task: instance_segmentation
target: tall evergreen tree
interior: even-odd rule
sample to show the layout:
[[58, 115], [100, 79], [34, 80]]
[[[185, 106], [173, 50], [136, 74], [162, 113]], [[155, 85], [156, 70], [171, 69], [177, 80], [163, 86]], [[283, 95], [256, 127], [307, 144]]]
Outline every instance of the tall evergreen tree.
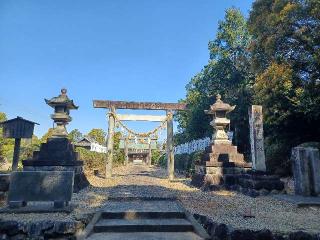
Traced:
[[240, 151], [248, 153], [249, 148], [248, 135], [248, 128], [247, 109], [251, 101], [251, 87], [252, 83], [250, 78], [249, 63], [250, 57], [247, 50], [251, 40], [250, 36], [247, 29], [246, 20], [239, 10], [234, 8], [230, 8], [226, 12], [224, 21], [220, 21], [216, 38], [215, 40], [209, 42], [210, 59], [208, 65], [198, 74], [193, 78], [187, 86], [187, 95], [185, 101], [188, 105], [190, 110], [185, 112], [179, 113], [176, 117], [180, 126], [180, 132], [177, 136], [176, 140], [187, 141], [193, 139], [212, 135], [212, 127], [209, 125], [210, 117], [204, 114], [204, 110], [209, 108], [210, 104], [214, 103], [216, 94], [220, 93], [224, 101], [237, 106], [236, 110], [231, 114], [231, 119], [233, 123], [232, 127], [235, 132], [235, 139], [240, 148]]
[[290, 150], [295, 146], [306, 141], [320, 141], [320, 131], [317, 127], [320, 123], [320, 16], [320, 1], [316, 0], [256, 0], [253, 5], [248, 22], [249, 30], [253, 37], [252, 43], [250, 47], [252, 59], [251, 63], [252, 69], [255, 74], [254, 101], [259, 104], [263, 105], [265, 113], [265, 133], [267, 146], [266, 148], [267, 158], [273, 168], [283, 167], [288, 169]]

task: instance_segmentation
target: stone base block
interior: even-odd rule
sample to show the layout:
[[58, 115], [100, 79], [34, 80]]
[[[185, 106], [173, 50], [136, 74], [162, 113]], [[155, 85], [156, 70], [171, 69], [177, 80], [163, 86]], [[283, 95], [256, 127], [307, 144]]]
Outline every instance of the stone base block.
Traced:
[[191, 184], [197, 187], [206, 189], [213, 185], [218, 186], [229, 185], [227, 184], [233, 185], [237, 183], [237, 175], [229, 174], [230, 175], [214, 174], [207, 174], [197, 173], [193, 175], [192, 176]]
[[46, 166], [31, 166], [25, 165], [23, 168], [24, 171], [74, 171], [74, 183], [73, 192], [78, 192], [84, 188], [90, 185], [90, 184], [85, 175], [83, 171], [83, 167], [81, 166], [52, 166], [54, 165]]
[[239, 191], [247, 195], [254, 197], [261, 195], [266, 195], [270, 193], [278, 193], [284, 189], [284, 183], [280, 180], [279, 176], [266, 174], [265, 172], [255, 172], [250, 169], [252, 168], [230, 167], [207, 167], [200, 165], [195, 166], [196, 173], [192, 177], [191, 184], [197, 187], [212, 190], [226, 189], [227, 190]]
[[246, 188], [258, 190], [264, 189], [270, 191], [275, 190], [282, 191], [284, 188], [284, 183], [282, 182], [278, 176], [272, 175], [262, 175], [248, 174], [244, 174], [239, 177], [239, 179], [238, 183], [241, 187]]

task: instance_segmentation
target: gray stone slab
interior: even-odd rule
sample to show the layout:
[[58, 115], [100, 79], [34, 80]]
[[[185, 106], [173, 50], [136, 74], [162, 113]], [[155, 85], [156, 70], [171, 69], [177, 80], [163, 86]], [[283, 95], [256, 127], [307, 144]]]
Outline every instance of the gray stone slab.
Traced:
[[123, 233], [117, 233], [111, 232], [109, 233], [96, 233], [91, 235], [86, 239], [91, 240], [125, 240], [123, 239], [130, 240], [140, 240], [144, 239], [161, 240], [175, 239], [176, 240], [199, 240], [204, 239], [192, 232], [160, 232], [162, 233], [156, 232], [145, 232]]
[[67, 202], [71, 201], [72, 194], [73, 190], [74, 172], [68, 171], [25, 171], [21, 172], [12, 172], [10, 179], [10, 184], [8, 198], [8, 202], [23, 201], [21, 202], [38, 201], [58, 201]]
[[296, 207], [302, 207], [315, 206], [319, 206], [320, 208], [320, 197], [303, 196], [299, 195], [291, 195], [279, 194], [277, 195], [273, 195], [273, 199], [274, 198], [278, 200], [286, 201], [294, 204], [298, 206]]

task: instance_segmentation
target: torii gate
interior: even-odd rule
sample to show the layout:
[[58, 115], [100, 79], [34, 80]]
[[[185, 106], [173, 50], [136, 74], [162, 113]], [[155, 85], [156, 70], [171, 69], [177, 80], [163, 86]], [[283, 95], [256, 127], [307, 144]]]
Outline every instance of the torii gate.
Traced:
[[[180, 103], [172, 103], [150, 102], [133, 102], [121, 101], [99, 100], [94, 100], [93, 103], [94, 108], [101, 108], [110, 109], [108, 130], [107, 145], [107, 155], [106, 174], [106, 178], [110, 178], [112, 175], [113, 149], [114, 142], [113, 141], [114, 132], [115, 124], [115, 119], [116, 109], [129, 109], [152, 110], [162, 110], [166, 111], [167, 125], [167, 169], [169, 180], [174, 180], [174, 162], [173, 139], [173, 111], [178, 110], [186, 110], [187, 108], [186, 104]], [[131, 116], [132, 120], [137, 120], [150, 121], [154, 117], [155, 121], [158, 116], [145, 117], [141, 116], [135, 118]], [[129, 118], [127, 114], [127, 119]]]

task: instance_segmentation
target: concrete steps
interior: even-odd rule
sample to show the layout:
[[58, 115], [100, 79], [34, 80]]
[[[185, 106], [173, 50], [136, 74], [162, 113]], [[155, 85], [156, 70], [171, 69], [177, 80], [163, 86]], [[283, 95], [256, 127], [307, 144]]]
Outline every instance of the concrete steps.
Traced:
[[183, 212], [142, 212], [129, 211], [125, 212], [102, 212], [102, 218], [109, 219], [146, 219], [151, 218], [149, 219], [156, 218], [164, 218], [168, 219], [175, 218], [183, 218], [185, 217], [185, 213]]
[[86, 238], [91, 240], [98, 239], [157, 239], [182, 239], [186, 240], [191, 239], [209, 239], [209, 237], [205, 231], [187, 211], [175, 200], [157, 200], [153, 201], [139, 200], [129, 200], [127, 201], [109, 201], [103, 209], [98, 213], [87, 227], [88, 235]]

